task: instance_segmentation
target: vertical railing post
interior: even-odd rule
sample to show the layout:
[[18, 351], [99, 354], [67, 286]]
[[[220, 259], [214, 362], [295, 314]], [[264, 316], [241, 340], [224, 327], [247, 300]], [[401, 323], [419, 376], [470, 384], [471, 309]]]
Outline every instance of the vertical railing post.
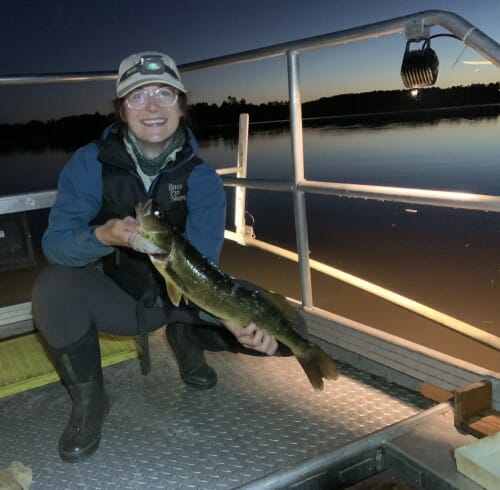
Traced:
[[[247, 174], [248, 137], [249, 121], [249, 114], [240, 114], [239, 123], [238, 156], [237, 154], [237, 178], [246, 178]], [[246, 189], [243, 187], [236, 187], [235, 194], [235, 211], [234, 222], [238, 243], [244, 244], [245, 240], [245, 235], [246, 225], [245, 220], [246, 198]]]
[[304, 161], [302, 115], [301, 100], [299, 84], [299, 74], [298, 53], [295, 51], [287, 51], [287, 57], [290, 119], [292, 154], [294, 166], [294, 189], [293, 196], [296, 236], [299, 260], [299, 265], [302, 305], [308, 307], [312, 306], [312, 299], [311, 276], [309, 262], [309, 252], [307, 226], [305, 199], [304, 192], [298, 189], [298, 184], [304, 180]]

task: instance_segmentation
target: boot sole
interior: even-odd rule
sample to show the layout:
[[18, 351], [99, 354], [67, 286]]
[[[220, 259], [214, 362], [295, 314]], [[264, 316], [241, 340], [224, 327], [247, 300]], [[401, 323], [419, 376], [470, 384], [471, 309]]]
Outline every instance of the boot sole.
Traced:
[[80, 453], [76, 455], [60, 453], [60, 456], [63, 461], [72, 463], [79, 462], [89, 457], [97, 451], [100, 441], [100, 437], [93, 445]]
[[[91, 446], [80, 452], [78, 454], [64, 453], [59, 450], [60, 457], [63, 461], [71, 463], [79, 462], [89, 457], [96, 452], [98, 448], [100, 443], [101, 437], [99, 437]], [[110, 405], [108, 396], [106, 395], [107, 405], [105, 411], [103, 419], [103, 426], [105, 419], [109, 413], [110, 409]], [[102, 432], [102, 426], [101, 429]]]
[[217, 379], [213, 382], [209, 384], [199, 384], [186, 380], [186, 379], [180, 371], [179, 372], [181, 377], [183, 381], [187, 386], [200, 390], [207, 390], [213, 388], [217, 383]]

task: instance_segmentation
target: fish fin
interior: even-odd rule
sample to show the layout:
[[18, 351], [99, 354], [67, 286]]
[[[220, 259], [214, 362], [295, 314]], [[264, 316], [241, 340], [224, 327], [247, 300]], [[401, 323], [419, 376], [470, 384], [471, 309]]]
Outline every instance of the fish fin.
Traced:
[[[178, 307], [183, 296], [182, 291], [180, 291], [174, 283], [170, 280], [166, 278], [165, 277], [166, 288], [168, 296], [173, 305], [174, 305]], [[187, 299], [186, 302], [187, 304]]]
[[261, 296], [271, 303], [283, 313], [287, 320], [293, 324], [297, 321], [297, 313], [295, 308], [287, 301], [286, 297], [278, 293], [273, 292], [264, 290], [265, 291], [258, 291], [257, 294]]
[[280, 310], [280, 311], [297, 332], [306, 337], [307, 331], [307, 326], [303, 317], [296, 308], [289, 303], [285, 296], [281, 295], [281, 294], [269, 291], [259, 291], [258, 293]]
[[178, 285], [183, 283], [180, 281], [179, 276], [167, 265], [165, 266], [161, 261], [157, 261], [153, 260], [153, 263], [163, 278], [165, 283], [167, 294], [172, 304], [178, 307], [183, 298], [187, 306], [189, 300]]
[[296, 355], [298, 361], [304, 370], [313, 388], [317, 390], [322, 390], [324, 386], [323, 379], [337, 379], [339, 374], [335, 363], [319, 346], [314, 346], [307, 351], [306, 355]]

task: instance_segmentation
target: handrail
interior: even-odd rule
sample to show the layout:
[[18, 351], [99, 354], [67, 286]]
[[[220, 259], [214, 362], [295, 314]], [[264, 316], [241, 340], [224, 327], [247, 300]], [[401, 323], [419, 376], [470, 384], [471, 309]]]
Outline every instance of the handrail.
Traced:
[[[217, 170], [226, 186], [258, 190], [268, 190], [282, 192], [293, 192], [295, 187], [305, 192], [326, 195], [333, 195], [338, 197], [359, 198], [370, 200], [386, 201], [425, 205], [492, 212], [500, 212], [500, 196], [428, 189], [392, 187], [304, 180], [296, 185], [290, 181], [254, 179], [228, 177], [227, 174], [233, 174], [237, 171], [237, 167], [229, 167]], [[0, 196], [0, 214], [28, 211], [47, 208], [53, 204], [56, 194], [55, 190], [30, 193]]]
[[302, 110], [301, 97], [299, 83], [299, 74], [298, 51], [287, 51], [287, 62], [290, 109], [290, 124], [292, 155], [294, 170], [293, 174], [295, 186], [293, 192], [293, 200], [296, 240], [299, 257], [298, 263], [299, 269], [302, 305], [305, 307], [313, 307], [311, 275], [310, 270], [309, 249], [305, 197], [304, 192], [298, 188], [297, 184], [304, 179], [304, 158], [303, 141]]
[[404, 32], [409, 23], [418, 23], [422, 21], [426, 27], [440, 26], [446, 29], [467, 45], [481, 54], [495, 65], [500, 66], [500, 45], [479, 29], [460, 16], [452, 12], [440, 10], [427, 10], [387, 20], [356, 27], [332, 33], [315, 36], [265, 47], [227, 55], [181, 65], [183, 71], [189, 71], [260, 60], [283, 55], [292, 50], [299, 52], [356, 42]]
[[[407, 24], [423, 22], [427, 27], [440, 26], [447, 30], [494, 64], [500, 67], [500, 45], [479, 29], [460, 16], [452, 12], [440, 10], [428, 10], [366, 25], [326, 34], [301, 39], [260, 48], [182, 64], [177, 67], [182, 72], [196, 71], [203, 69], [262, 60], [283, 55], [292, 50], [300, 52], [370, 39], [405, 32]], [[0, 85], [11, 85], [113, 80], [117, 77], [116, 70], [37, 74], [21, 74], [0, 76]]]
[[255, 179], [241, 179], [223, 176], [224, 185], [231, 186], [238, 186], [258, 190], [291, 191], [295, 188], [305, 192], [326, 195], [333, 195], [338, 197], [359, 198], [370, 200], [398, 202], [473, 210], [500, 212], [500, 195], [490, 195], [416, 188], [408, 188], [332, 182], [314, 181], [305, 179], [294, 184], [286, 181]]
[[0, 196], [0, 215], [10, 213], [32, 211], [51, 207], [56, 197], [56, 190], [50, 190], [48, 191], [41, 191], [29, 193], [17, 194], [4, 196]]

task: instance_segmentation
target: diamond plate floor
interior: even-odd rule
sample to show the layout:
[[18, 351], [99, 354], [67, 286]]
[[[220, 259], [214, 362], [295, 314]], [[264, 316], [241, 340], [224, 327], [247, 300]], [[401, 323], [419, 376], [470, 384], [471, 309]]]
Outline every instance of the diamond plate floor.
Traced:
[[339, 447], [370, 433], [416, 414], [433, 405], [420, 395], [343, 364], [339, 380], [327, 383], [324, 392], [314, 392], [295, 359], [254, 357], [224, 353], [208, 353], [206, 357], [219, 374], [219, 383], [213, 390], [201, 392], [186, 387], [180, 379], [171, 353], [167, 348], [161, 331], [151, 335], [152, 372], [146, 377], [141, 376], [137, 359], [106, 368], [104, 374], [112, 406], [105, 424], [99, 449], [95, 455], [77, 465], [60, 461], [57, 451], [57, 441], [69, 414], [70, 400], [61, 384], [54, 384], [0, 400], [0, 468], [5, 468], [13, 461], [20, 461], [33, 470], [33, 489], [93, 489], [232, 489], [270, 473]]

